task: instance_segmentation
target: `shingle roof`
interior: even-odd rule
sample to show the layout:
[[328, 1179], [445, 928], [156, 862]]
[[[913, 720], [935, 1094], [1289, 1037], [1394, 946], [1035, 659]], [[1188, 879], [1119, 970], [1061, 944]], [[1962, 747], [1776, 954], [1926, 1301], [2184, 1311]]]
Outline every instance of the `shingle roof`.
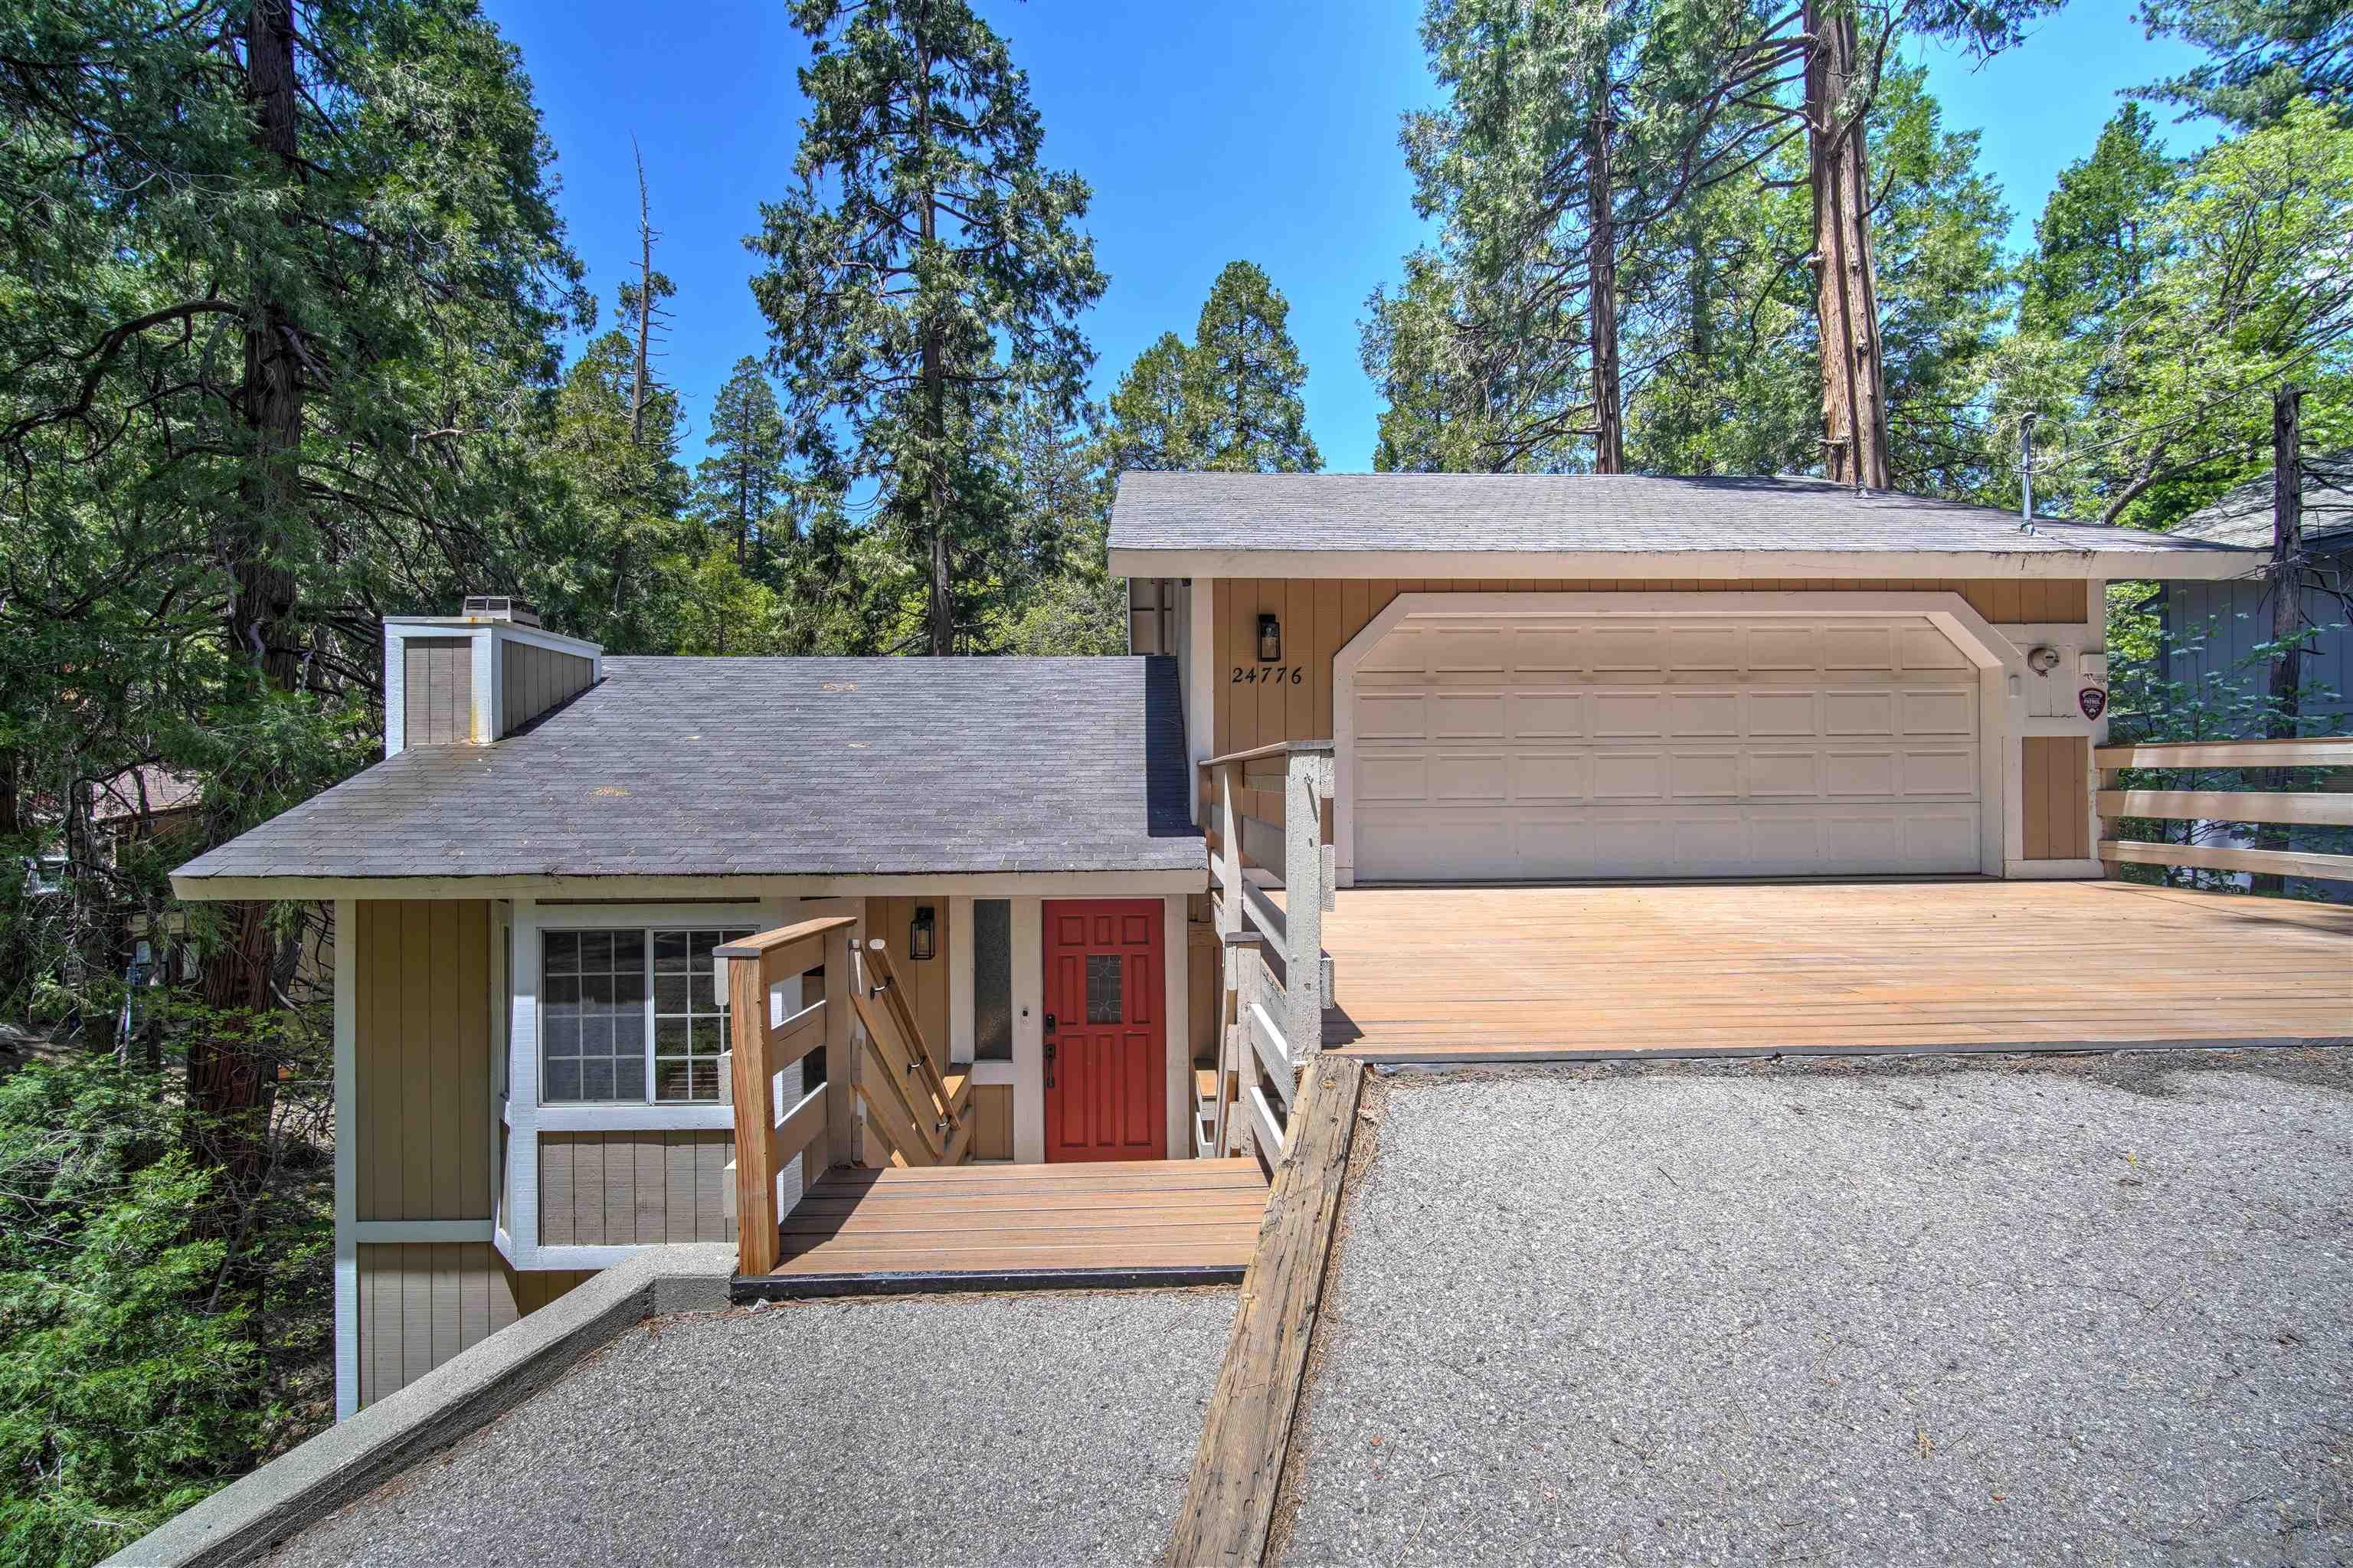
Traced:
[[2012, 514], [1980, 505], [1889, 493], [1857, 494], [1846, 486], [1810, 479], [1586, 475], [1391, 474], [1260, 474], [1133, 471], [1121, 476], [1109, 539], [1113, 550], [1373, 551], [1388, 552], [1985, 552], [2000, 554], [2205, 552], [2211, 548], [2138, 530], [2042, 520], [2029, 533]]
[[603, 682], [530, 729], [491, 745], [409, 748], [181, 868], [178, 878], [884, 874], [1205, 868], [1205, 847], [1188, 820], [1187, 765], [1174, 661], [1166, 658], [914, 659], [607, 657]]
[[[2246, 547], [2270, 548], [2274, 541], [2273, 480], [2269, 473], [2239, 484], [2174, 527], [2169, 535]], [[2304, 471], [2303, 531], [2307, 543], [2353, 534], [2353, 449], [2343, 449], [2306, 460]]]

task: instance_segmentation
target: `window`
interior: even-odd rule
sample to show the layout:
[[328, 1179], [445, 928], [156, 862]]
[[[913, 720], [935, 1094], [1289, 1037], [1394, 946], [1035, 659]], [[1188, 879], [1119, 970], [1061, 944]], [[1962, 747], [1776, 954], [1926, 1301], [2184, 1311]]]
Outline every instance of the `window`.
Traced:
[[588, 1102], [714, 1103], [719, 1099], [719, 1056], [726, 1048], [726, 998], [714, 984], [714, 948], [751, 933], [746, 929], [618, 928], [543, 932], [540, 1004], [543, 1099], [549, 1103]]
[[1090, 954], [1086, 959], [1085, 982], [1086, 1020], [1091, 1024], [1115, 1024], [1124, 1022], [1123, 993], [1124, 966], [1122, 956], [1115, 954]]
[[975, 1060], [1008, 1062], [1011, 1058], [1013, 1025], [1011, 995], [1010, 900], [976, 898], [973, 903]]

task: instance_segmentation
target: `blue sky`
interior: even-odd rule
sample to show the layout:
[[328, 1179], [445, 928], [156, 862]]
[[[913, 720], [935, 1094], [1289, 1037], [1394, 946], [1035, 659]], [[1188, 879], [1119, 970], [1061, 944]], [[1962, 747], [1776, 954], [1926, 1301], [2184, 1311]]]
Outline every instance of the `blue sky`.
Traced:
[[[1417, 33], [1420, 0], [1199, 0], [1154, 5], [1110, 0], [979, 0], [1029, 75], [1051, 164], [1078, 170], [1094, 187], [1088, 226], [1111, 287], [1084, 324], [1097, 352], [1095, 391], [1105, 395], [1134, 355], [1164, 331], [1188, 333], [1217, 270], [1237, 257], [1261, 264], [1292, 303], [1292, 327], [1306, 363], [1309, 422], [1330, 469], [1368, 468], [1380, 402], [1356, 362], [1363, 301], [1421, 237], [1396, 137], [1399, 114], [1433, 98]], [[759, 202], [791, 188], [806, 45], [779, 0], [719, 0], [655, 12], [615, 0], [487, 0], [487, 9], [521, 49], [558, 154], [562, 209], [609, 320], [615, 288], [636, 252], [632, 134], [643, 150], [660, 244], [656, 261], [680, 286], [664, 375], [682, 390], [692, 429], [687, 458], [699, 458], [711, 395], [741, 355], [763, 352], [765, 328], [745, 286], [754, 263], [740, 241], [756, 227]], [[2126, 0], [2075, 0], [2019, 48], [1981, 67], [1932, 50], [1932, 81], [1951, 126], [1982, 131], [1981, 162], [2005, 189], [2021, 247], [2059, 170], [2085, 154], [2124, 89], [2177, 71], [2192, 56], [2176, 45], [2145, 41]]]

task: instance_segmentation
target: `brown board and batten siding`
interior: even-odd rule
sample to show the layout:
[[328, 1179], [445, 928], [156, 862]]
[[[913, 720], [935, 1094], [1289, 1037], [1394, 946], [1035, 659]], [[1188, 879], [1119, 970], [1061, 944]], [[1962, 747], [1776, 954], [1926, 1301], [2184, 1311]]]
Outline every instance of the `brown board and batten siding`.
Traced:
[[409, 746], [462, 743], [472, 740], [472, 692], [473, 639], [463, 637], [407, 638], [401, 642], [403, 691], [403, 744]]
[[578, 695], [592, 683], [595, 666], [589, 658], [508, 638], [499, 640], [501, 663], [501, 736], [506, 736]]
[[970, 1157], [979, 1160], [1009, 1160], [1014, 1157], [1013, 1127], [1013, 1087], [1009, 1085], [977, 1085], [972, 1094], [973, 1133]]
[[625, 1245], [733, 1240], [735, 1228], [722, 1213], [733, 1135], [726, 1130], [644, 1130], [599, 1133], [542, 1135], [539, 1150], [540, 1240], [543, 1245]]
[[2025, 736], [2023, 740], [2021, 800], [2023, 810], [2022, 857], [2027, 860], [2087, 860], [2092, 854], [2090, 818], [2090, 742], [2087, 736]]
[[[963, 938], [950, 927], [950, 900], [944, 896], [871, 897], [866, 900], [866, 937], [883, 940], [886, 956], [913, 1012], [927, 1049], [943, 1072], [949, 1066], [950, 1042], [948, 980], [950, 944]], [[928, 906], [933, 911], [935, 958], [914, 961], [910, 955], [910, 931], [916, 908]]]
[[495, 1096], [491, 912], [488, 901], [360, 901], [355, 904], [354, 1085], [355, 1127], [355, 1218], [361, 1221], [489, 1219], [493, 1215]]
[[[1210, 752], [1223, 755], [1283, 740], [1324, 739], [1333, 736], [1333, 660], [1398, 593], [1546, 592], [1955, 592], [1994, 625], [2081, 624], [2090, 616], [2089, 584], [2077, 578], [1999, 578], [1995, 579], [1613, 579], [1582, 580], [1456, 579], [1219, 579], [1213, 604], [1215, 721]], [[1257, 617], [1267, 612], [1280, 617], [1283, 657], [1273, 667], [1299, 670], [1300, 679], [1267, 680], [1257, 654]], [[2049, 816], [2058, 798], [2029, 789], [2024, 801], [2030, 842], [2065, 842], [2066, 826]], [[1265, 792], [1250, 792], [1241, 809], [1264, 818], [1279, 814], [1280, 800]], [[2082, 833], [2088, 818], [2079, 810], [2072, 820]], [[2061, 852], [2041, 856], [2027, 858], [2081, 858]]]
[[488, 1242], [441, 1244], [363, 1245], [358, 1247], [360, 1404], [365, 1405], [404, 1387], [491, 1334], [564, 1295], [590, 1276], [590, 1271], [514, 1271]]

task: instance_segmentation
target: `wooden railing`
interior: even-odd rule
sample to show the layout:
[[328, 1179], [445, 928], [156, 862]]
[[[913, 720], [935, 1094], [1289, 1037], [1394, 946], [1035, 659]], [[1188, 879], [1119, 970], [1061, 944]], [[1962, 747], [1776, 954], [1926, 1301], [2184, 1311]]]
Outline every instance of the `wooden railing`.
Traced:
[[[729, 1086], [735, 1114], [734, 1205], [739, 1233], [739, 1272], [749, 1277], [774, 1273], [781, 1248], [778, 1176], [797, 1155], [803, 1157], [804, 1183], [827, 1168], [859, 1163], [862, 1133], [855, 1110], [857, 1043], [853, 1037], [851, 941], [856, 920], [845, 915], [808, 921], [724, 945], [717, 953], [726, 960], [730, 1012]], [[771, 1023], [771, 988], [822, 965], [825, 994], [779, 1022]], [[783, 1106], [777, 1079], [783, 1071], [822, 1049], [825, 1081]]]
[[2211, 741], [2120, 745], [2094, 748], [2094, 764], [2102, 770], [2096, 807], [2104, 825], [2097, 853], [2108, 865], [2142, 864], [2277, 876], [2295, 876], [2353, 881], [2353, 854], [2122, 839], [2114, 835], [2121, 820], [2133, 818], [2168, 821], [2251, 822], [2270, 825], [2353, 826], [2353, 794], [2276, 789], [2164, 789], [2123, 788], [2124, 769], [2284, 769], [2353, 767], [2353, 738], [2327, 737], [2253, 741]]
[[[779, 1176], [798, 1155], [805, 1188], [830, 1168], [862, 1164], [868, 1133], [879, 1137], [897, 1160], [910, 1165], [959, 1164], [967, 1157], [972, 1131], [969, 1081], [952, 1093], [934, 1063], [879, 942], [859, 948], [854, 916], [839, 916], [811, 920], [724, 945], [716, 951], [726, 961], [731, 1034], [725, 1081], [734, 1111], [733, 1207], [738, 1228], [739, 1272], [748, 1276], [774, 1273], [781, 1254]], [[822, 995], [779, 1022], [770, 1022], [772, 988], [822, 967]], [[822, 1051], [823, 1082], [786, 1102], [780, 1075]]]
[[[1288, 1121], [1303, 1066], [1321, 1047], [1323, 1011], [1334, 1001], [1331, 961], [1322, 949], [1322, 916], [1335, 906], [1335, 863], [1324, 833], [1324, 806], [1334, 795], [1335, 755], [1331, 741], [1280, 743], [1208, 759], [1200, 764], [1216, 923], [1223, 947], [1225, 984], [1214, 1098], [1196, 1109], [1208, 1137], [1205, 1156], [1250, 1150], [1271, 1169], [1286, 1153]], [[1282, 821], [1271, 822], [1242, 809], [1248, 791], [1272, 792], [1281, 802]]]

